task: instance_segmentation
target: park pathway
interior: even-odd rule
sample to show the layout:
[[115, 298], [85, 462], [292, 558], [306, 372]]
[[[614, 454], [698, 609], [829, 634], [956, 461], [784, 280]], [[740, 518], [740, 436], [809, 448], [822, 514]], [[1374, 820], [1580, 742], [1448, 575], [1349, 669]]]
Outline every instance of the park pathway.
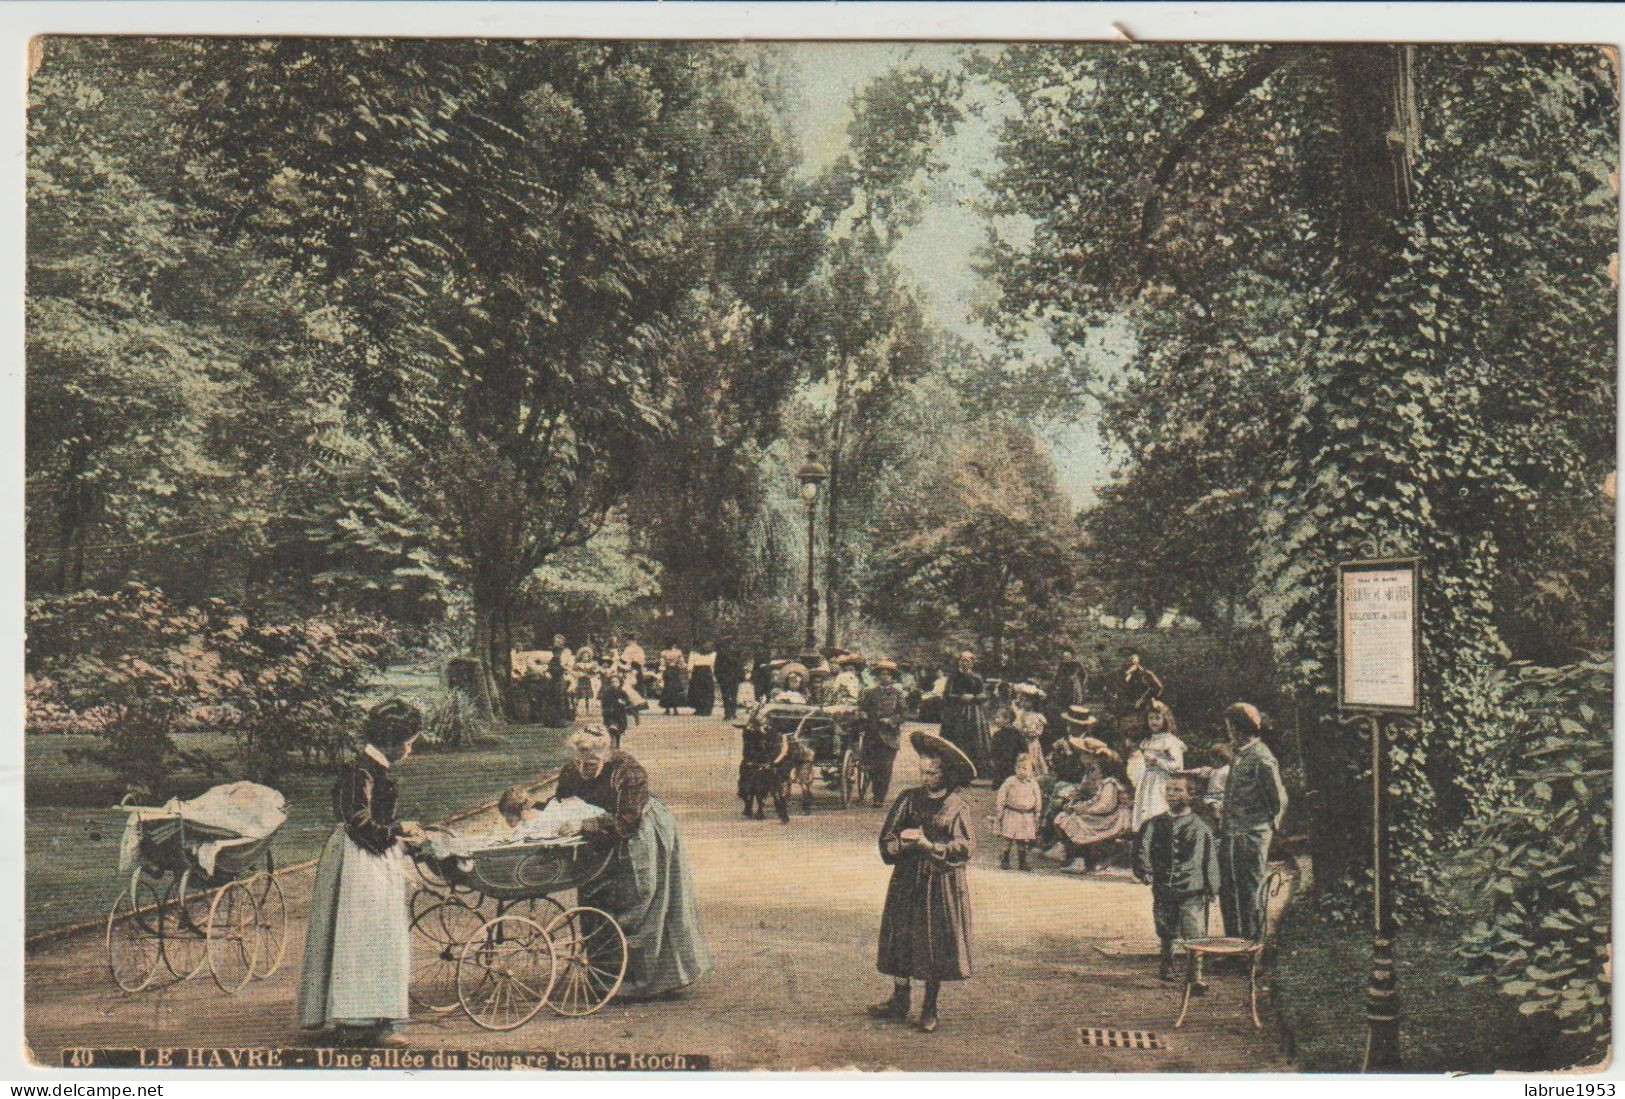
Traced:
[[[708, 1054], [714, 1068], [1099, 1071], [1287, 1071], [1269, 1016], [1264, 1030], [1254, 1030], [1244, 1010], [1245, 978], [1220, 975], [1181, 1031], [1172, 1030], [1178, 988], [1157, 980], [1148, 891], [1120, 872], [1078, 878], [1039, 861], [1040, 870], [1025, 874], [997, 869], [998, 843], [984, 832], [970, 873], [975, 919], [975, 978], [943, 988], [941, 1029], [932, 1035], [866, 1018], [862, 1006], [887, 994], [890, 983], [874, 971], [875, 941], [888, 872], [874, 846], [882, 812], [871, 808], [840, 810], [834, 793], [823, 796], [810, 817], [794, 814], [790, 825], [742, 820], [734, 790], [738, 731], [715, 719], [653, 717], [630, 731], [623, 746], [647, 766], [654, 789], [679, 819], [717, 969], [681, 1000], [611, 1005], [593, 1017], [565, 1020], [544, 1012], [522, 1029], [499, 1034], [482, 1031], [461, 1016], [422, 1019], [406, 1031], [412, 1047], [464, 1049]], [[34, 1060], [57, 1066], [62, 1047], [303, 1046], [311, 1043], [293, 1021], [309, 872], [288, 881], [294, 919], [287, 962], [275, 977], [227, 998], [204, 976], [171, 989], [124, 997], [107, 978], [99, 932], [44, 946], [26, 959], [25, 1030]], [[1085, 1047], [1079, 1038], [1082, 1026], [1152, 1030], [1166, 1046], [1155, 1050]], [[894, 791], [913, 782], [916, 760], [906, 751], [899, 757]], [[970, 791], [979, 824], [991, 811], [991, 791]]]

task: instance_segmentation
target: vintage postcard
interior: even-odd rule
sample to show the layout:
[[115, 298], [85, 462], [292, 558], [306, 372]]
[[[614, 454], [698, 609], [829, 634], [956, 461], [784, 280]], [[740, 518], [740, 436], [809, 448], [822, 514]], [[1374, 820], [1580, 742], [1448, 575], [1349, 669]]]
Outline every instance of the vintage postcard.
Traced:
[[27, 92], [24, 1049], [36, 1068], [1310, 1073], [1600, 1070], [1610, 1059], [1619, 55], [1601, 45], [1205, 43], [47, 35], [33, 41]]

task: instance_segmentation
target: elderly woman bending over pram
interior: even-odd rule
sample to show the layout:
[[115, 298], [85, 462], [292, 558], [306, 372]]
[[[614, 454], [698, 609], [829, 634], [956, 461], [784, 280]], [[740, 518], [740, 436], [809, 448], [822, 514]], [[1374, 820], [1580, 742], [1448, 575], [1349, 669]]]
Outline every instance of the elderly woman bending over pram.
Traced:
[[612, 846], [617, 851], [607, 871], [579, 889], [580, 903], [610, 913], [626, 934], [628, 957], [627, 976], [619, 994], [623, 998], [648, 998], [678, 991], [705, 976], [713, 968], [708, 944], [697, 913], [693, 880], [685, 861], [674, 815], [650, 790], [647, 772], [630, 754], [611, 748], [608, 736], [600, 731], [581, 731], [568, 739], [576, 757], [560, 770], [556, 790], [559, 800], [575, 797], [606, 811], [603, 816], [564, 825], [559, 835], [578, 833], [590, 844]]

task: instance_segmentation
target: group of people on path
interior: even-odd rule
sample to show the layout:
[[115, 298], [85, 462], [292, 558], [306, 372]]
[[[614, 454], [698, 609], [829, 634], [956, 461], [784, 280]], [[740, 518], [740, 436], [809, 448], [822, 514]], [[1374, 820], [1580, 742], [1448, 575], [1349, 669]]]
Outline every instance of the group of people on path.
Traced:
[[[390, 699], [367, 712], [361, 749], [341, 770], [331, 792], [335, 826], [321, 854], [312, 895], [297, 1009], [301, 1027], [323, 1032], [337, 1045], [405, 1045], [399, 1028], [410, 1019], [411, 936], [408, 915], [406, 861], [427, 836], [418, 824], [398, 818], [401, 785], [396, 769], [411, 756], [423, 722], [418, 709], [403, 701]], [[604, 812], [563, 829], [561, 835], [580, 835], [585, 843], [614, 848], [605, 872], [579, 888], [579, 903], [606, 911], [626, 934], [627, 968], [618, 996], [626, 1000], [665, 997], [687, 988], [711, 971], [712, 962], [674, 815], [650, 789], [647, 771], [630, 755], [614, 747], [607, 732], [580, 729], [568, 739], [574, 756], [558, 772], [553, 798], [578, 798]], [[506, 824], [513, 829], [534, 806], [527, 787], [513, 787], [499, 805]]]
[[572, 648], [563, 634], [555, 634], [550, 649], [512, 654], [527, 719], [555, 726], [568, 726], [575, 718], [591, 716], [596, 706], [606, 726], [618, 724], [621, 732], [655, 703], [669, 717], [686, 708], [698, 717], [711, 716], [720, 701], [725, 716], [731, 719], [737, 709], [740, 687], [746, 680], [745, 656], [732, 641], [697, 643], [686, 650], [672, 640], [651, 661], [635, 634], [624, 643], [616, 636], [597, 646], [590, 638]]

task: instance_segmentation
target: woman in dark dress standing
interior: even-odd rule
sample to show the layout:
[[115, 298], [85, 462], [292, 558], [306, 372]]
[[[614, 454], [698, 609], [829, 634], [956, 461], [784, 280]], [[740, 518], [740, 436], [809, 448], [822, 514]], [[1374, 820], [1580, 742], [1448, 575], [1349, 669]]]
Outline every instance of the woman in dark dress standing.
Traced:
[[979, 773], [986, 774], [990, 769], [991, 743], [985, 706], [988, 698], [986, 682], [975, 670], [975, 658], [973, 653], [966, 651], [960, 654], [955, 670], [948, 675], [943, 696], [942, 737], [953, 743], [969, 760]]
[[906, 1022], [909, 1013], [912, 979], [924, 982], [924, 998], [916, 1027], [927, 1033], [937, 1030], [939, 983], [971, 977], [971, 911], [966, 868], [973, 850], [970, 806], [955, 790], [976, 777], [972, 762], [951, 741], [917, 730], [909, 738], [919, 758], [920, 786], [903, 792], [893, 804], [880, 833], [879, 846], [882, 860], [893, 868], [881, 921], [877, 968], [895, 981], [891, 999], [868, 1007], [871, 1017]]
[[374, 707], [366, 713], [363, 748], [341, 772], [332, 788], [332, 809], [336, 824], [322, 852], [312, 892], [297, 1005], [300, 1026], [310, 1030], [327, 1030], [338, 1043], [401, 1044], [392, 1029], [409, 1018], [410, 947], [404, 843], [423, 839], [418, 825], [395, 819], [399, 787], [393, 768], [410, 756], [423, 721], [416, 707], [396, 698]]
[[690, 654], [687, 699], [696, 716], [710, 716], [715, 705], [717, 691], [715, 669], [718, 659], [716, 646], [708, 642], [699, 646]]
[[577, 732], [568, 739], [576, 757], [560, 770], [555, 796], [560, 799], [576, 797], [605, 810], [606, 814], [563, 829], [561, 836], [578, 832], [591, 844], [614, 846], [617, 853], [604, 873], [579, 889], [579, 904], [604, 910], [616, 919], [627, 938], [627, 972], [618, 996], [625, 999], [645, 999], [674, 992], [704, 977], [713, 968], [708, 943], [697, 914], [694, 884], [683, 854], [675, 817], [660, 799], [651, 794], [647, 772], [632, 756], [610, 747], [609, 738], [599, 730]]
[[684, 654], [674, 641], [660, 654], [661, 668], [660, 701], [666, 716], [676, 716], [679, 708], [687, 704], [687, 668]]

